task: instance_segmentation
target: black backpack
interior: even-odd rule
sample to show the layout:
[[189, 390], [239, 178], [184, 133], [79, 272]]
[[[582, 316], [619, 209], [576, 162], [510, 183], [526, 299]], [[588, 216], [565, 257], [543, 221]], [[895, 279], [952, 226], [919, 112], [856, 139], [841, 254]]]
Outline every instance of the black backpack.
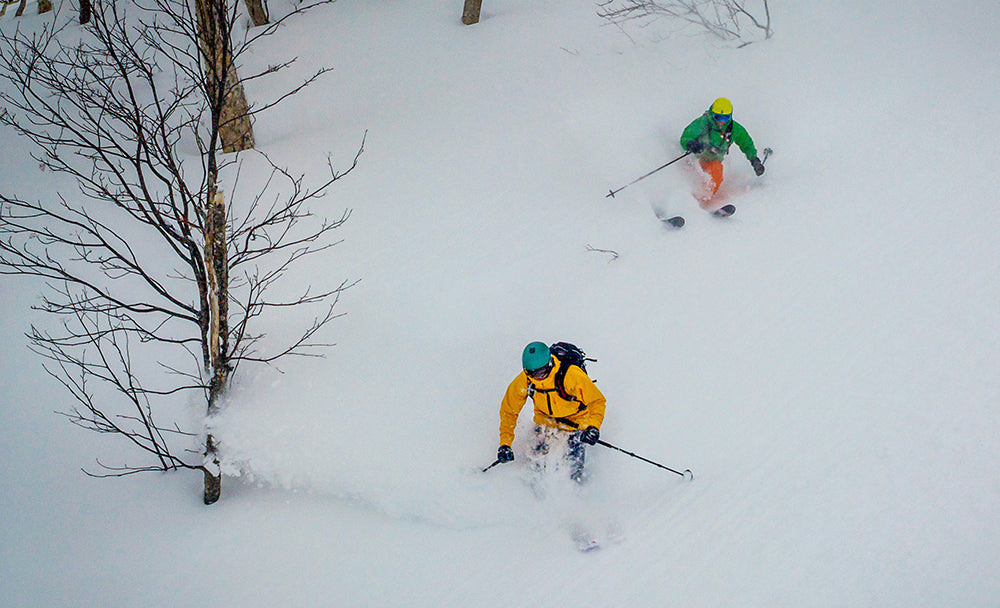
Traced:
[[[555, 376], [555, 382], [556, 390], [561, 398], [570, 401], [577, 401], [576, 397], [569, 394], [564, 387], [564, 379], [567, 371], [570, 366], [576, 366], [586, 373], [586, 361], [596, 362], [596, 359], [586, 357], [586, 353], [576, 345], [566, 342], [556, 342], [549, 347], [550, 353], [560, 360], [561, 365]], [[540, 390], [534, 388], [529, 379], [529, 386], [534, 390]]]

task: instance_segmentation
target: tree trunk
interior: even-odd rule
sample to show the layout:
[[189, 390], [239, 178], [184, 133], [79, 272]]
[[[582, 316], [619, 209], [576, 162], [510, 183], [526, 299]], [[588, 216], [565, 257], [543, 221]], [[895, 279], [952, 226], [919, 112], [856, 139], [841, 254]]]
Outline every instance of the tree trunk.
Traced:
[[[208, 337], [211, 377], [209, 391], [208, 416], [215, 414], [226, 387], [230, 370], [228, 358], [228, 259], [226, 241], [226, 208], [223, 194], [215, 191], [206, 219], [205, 260], [209, 310], [209, 328]], [[205, 464], [205, 487], [204, 504], [211, 504], [218, 500], [221, 494], [221, 473], [216, 444], [210, 432], [206, 437]]]
[[260, 26], [268, 24], [269, 20], [267, 14], [266, 6], [263, 0], [245, 0], [246, 7], [254, 25], [255, 26]]
[[223, 152], [228, 153], [251, 149], [255, 147], [254, 135], [244, 88], [237, 75], [235, 67], [232, 63], [226, 71], [226, 97], [221, 109], [219, 129]]
[[91, 0], [80, 0], [80, 9], [79, 22], [81, 25], [89, 23], [92, 15], [92, 4]]
[[482, 0], [465, 0], [462, 21], [463, 24], [468, 25], [479, 23]]
[[217, 132], [222, 144], [222, 150], [227, 153], [253, 148], [254, 144], [252, 125], [243, 85], [239, 80], [232, 59], [231, 43], [229, 38], [230, 24], [224, 0], [196, 0], [199, 34], [202, 44], [202, 54], [205, 61], [209, 107], [212, 113], [213, 129]]
[[211, 505], [218, 501], [221, 496], [221, 469], [220, 469], [216, 445], [215, 447], [213, 436], [209, 434], [206, 439], [206, 449], [204, 463], [204, 482], [203, 501], [205, 505]]
[[52, 11], [53, 7], [51, 0], [39, 0], [38, 9], [38, 14], [42, 14]]

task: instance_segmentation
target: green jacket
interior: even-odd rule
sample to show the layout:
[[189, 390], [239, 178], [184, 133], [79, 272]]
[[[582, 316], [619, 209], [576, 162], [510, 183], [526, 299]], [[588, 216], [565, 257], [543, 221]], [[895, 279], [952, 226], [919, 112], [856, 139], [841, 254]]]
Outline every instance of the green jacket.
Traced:
[[701, 116], [690, 123], [684, 130], [680, 139], [680, 146], [686, 150], [688, 143], [694, 140], [699, 140], [703, 145], [703, 151], [697, 155], [700, 160], [713, 161], [721, 161], [728, 152], [732, 143], [736, 143], [750, 161], [757, 157], [757, 152], [752, 139], [744, 127], [735, 121], [731, 121], [721, 130], [708, 111]]

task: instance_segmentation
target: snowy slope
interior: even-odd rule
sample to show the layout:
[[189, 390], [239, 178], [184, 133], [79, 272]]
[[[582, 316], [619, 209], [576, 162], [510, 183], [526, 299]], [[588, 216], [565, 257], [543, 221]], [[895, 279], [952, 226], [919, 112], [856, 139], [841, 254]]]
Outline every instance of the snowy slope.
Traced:
[[[123, 446], [76, 430], [51, 413], [64, 397], [23, 349], [33, 285], [4, 278], [4, 404], [0, 420], [0, 466], [7, 488], [0, 510], [0, 595], [16, 606], [293, 606], [995, 606], [1000, 600], [1000, 457], [997, 452], [1000, 342], [997, 149], [988, 142], [1000, 81], [995, 69], [1000, 9], [980, 3], [787, 3], [773, 7], [775, 37], [739, 50], [665, 23], [624, 33], [601, 24], [593, 5], [566, 0], [485, 2], [481, 24], [460, 26], [460, 3], [340, 0], [261, 45], [254, 60], [294, 51], [303, 61], [287, 82], [325, 64], [335, 71], [256, 128], [258, 142], [277, 162], [320, 173], [327, 153], [345, 166], [368, 130], [362, 164], [325, 199], [331, 216], [352, 208], [342, 244], [300, 278], [363, 279], [344, 298], [328, 358], [271, 370], [243, 369], [226, 412], [213, 424], [224, 445], [228, 475], [221, 503], [204, 509], [193, 474], [93, 481], [77, 471], [94, 458], [135, 458]], [[603, 447], [588, 451], [594, 480], [580, 493], [553, 479], [542, 500], [529, 489], [523, 455], [530, 416], [523, 412], [512, 464], [479, 473], [495, 457], [498, 400], [518, 369], [520, 349], [533, 340], [574, 340], [599, 360], [589, 368], [610, 402], [602, 438], [674, 468], [694, 470], [693, 483]], [[678, 155], [679, 130], [722, 94], [759, 145], [777, 151], [760, 180], [735, 150], [726, 163], [726, 190], [740, 211], [727, 221], [709, 217], [690, 198], [694, 174], [682, 166], [668, 168], [608, 199], [603, 195]], [[596, 553], [575, 552], [567, 529], [620, 527], [623, 540]], [[655, 208], [686, 215], [686, 228], [669, 232], [654, 217]], [[19, 182], [31, 182], [32, 162], [16, 164]], [[2, 132], [5, 150], [22, 146]]]

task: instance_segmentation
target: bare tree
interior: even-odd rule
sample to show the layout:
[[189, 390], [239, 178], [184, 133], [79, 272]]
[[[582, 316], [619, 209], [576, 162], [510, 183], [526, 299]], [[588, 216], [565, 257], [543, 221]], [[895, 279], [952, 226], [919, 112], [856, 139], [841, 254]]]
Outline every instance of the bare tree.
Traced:
[[[272, 34], [283, 21], [331, 0], [303, 5], [261, 30], [233, 42], [225, 61], [206, 60], [202, 32], [193, 7], [184, 0], [153, 0], [147, 5], [108, 0], [95, 2], [91, 24], [81, 29], [68, 22], [33, 33], [0, 33], [0, 122], [32, 142], [41, 169], [71, 179], [73, 193], [50, 196], [47, 190], [28, 196], [0, 192], [0, 273], [42, 277], [50, 285], [40, 308], [60, 320], [57, 328], [32, 327], [29, 336], [33, 350], [48, 360], [46, 370], [69, 390], [76, 404], [62, 413], [84, 428], [123, 437], [147, 456], [145, 464], [102, 466], [99, 476], [126, 475], [141, 471], [189, 469], [204, 472], [206, 505], [217, 500], [222, 486], [216, 445], [202, 420], [184, 422], [177, 410], [184, 394], [203, 399], [210, 415], [217, 409], [233, 374], [243, 362], [274, 364], [287, 356], [322, 354], [322, 330], [339, 315], [334, 309], [348, 282], [287, 292], [286, 279], [298, 262], [336, 245], [335, 232], [350, 216], [347, 209], [329, 219], [312, 211], [332, 184], [357, 166], [364, 140], [346, 171], [337, 172], [328, 158], [328, 174], [314, 180], [280, 167], [259, 151], [231, 155], [222, 154], [223, 107], [230, 91], [225, 72], [259, 37]], [[328, 70], [322, 69], [276, 98], [247, 108], [246, 115], [257, 115], [302, 90]], [[282, 340], [261, 332], [261, 317], [294, 312], [281, 317], [282, 328], [300, 326]], [[262, 78], [292, 64], [294, 58], [243, 79]], [[234, 32], [235, 9], [221, 22], [228, 33]], [[204, 452], [193, 450], [197, 437], [204, 441]]]
[[676, 18], [700, 26], [717, 38], [724, 40], [742, 40], [746, 44], [750, 44], [749, 35], [745, 30], [746, 23], [762, 34], [765, 39], [769, 39], [772, 34], [771, 21], [768, 0], [675, 0], [611, 0], [601, 5], [597, 14], [612, 23], [620, 25], [631, 20], [646, 21], [661, 17]]

